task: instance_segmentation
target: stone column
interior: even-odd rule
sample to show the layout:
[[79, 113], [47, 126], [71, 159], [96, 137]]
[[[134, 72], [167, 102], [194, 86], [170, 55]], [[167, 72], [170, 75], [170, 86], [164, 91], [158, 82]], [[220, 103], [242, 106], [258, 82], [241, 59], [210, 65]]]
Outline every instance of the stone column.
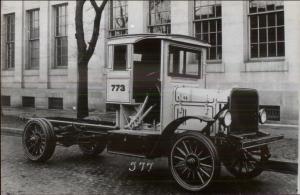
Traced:
[[48, 1], [40, 1], [40, 28], [40, 65], [39, 69], [40, 83], [41, 88], [47, 88], [48, 86], [48, 78], [49, 62], [50, 52], [49, 54], [50, 36], [49, 38], [50, 26], [49, 18], [50, 16], [50, 6]]
[[298, 1], [284, 1], [284, 13], [285, 35], [285, 55], [287, 63], [288, 63], [289, 79], [291, 82], [295, 83], [299, 82], [300, 74], [300, 56], [299, 58], [300, 50], [300, 9], [299, 11], [300, 6], [300, 2]]
[[[76, 33], [75, 28], [75, 16], [76, 2], [74, 1], [70, 1], [68, 2], [67, 11], [68, 14], [67, 19], [67, 24], [68, 44], [68, 70], [67, 68], [68, 74], [68, 84], [69, 88], [76, 88], [77, 78], [77, 42], [75, 36]], [[86, 32], [86, 42], [88, 42], [90, 38], [90, 30]], [[90, 2], [86, 2], [87, 5]], [[90, 17], [94, 18], [94, 15]]]
[[193, 29], [192, 25], [193, 15], [193, 1], [171, 1], [171, 33], [174, 34], [192, 35], [193, 34], [192, 29]]
[[24, 57], [23, 53], [24, 41], [24, 36], [23, 36], [25, 31], [24, 28], [25, 17], [24, 8], [24, 2], [21, 2], [20, 9], [16, 9], [15, 14], [15, 66], [14, 70], [15, 75], [14, 80], [17, 87], [20, 88], [22, 87], [23, 79], [23, 69]]
[[229, 82], [240, 82], [240, 71], [242, 70], [247, 44], [246, 40], [247, 28], [246, 15], [247, 11], [245, 6], [246, 2], [242, 1], [222, 1], [222, 46], [222, 60], [225, 65], [225, 70], [226, 80]]
[[148, 1], [128, 1], [128, 34], [132, 34], [145, 33], [146, 31], [147, 26], [148, 10]]

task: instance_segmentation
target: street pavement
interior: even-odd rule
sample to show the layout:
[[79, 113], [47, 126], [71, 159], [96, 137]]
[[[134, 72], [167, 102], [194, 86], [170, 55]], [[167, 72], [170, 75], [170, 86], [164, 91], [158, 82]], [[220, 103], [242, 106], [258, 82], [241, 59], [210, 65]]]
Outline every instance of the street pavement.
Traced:
[[[1, 116], [1, 194], [30, 194], [34, 195], [55, 194], [163, 194], [184, 194], [188, 193], [177, 185], [169, 172], [167, 159], [164, 158], [152, 160], [148, 160], [109, 154], [105, 152], [96, 158], [87, 158], [82, 155], [77, 146], [66, 148], [58, 146], [52, 158], [44, 164], [28, 162], [25, 157], [22, 148], [20, 133], [20, 129], [24, 128], [24, 122], [18, 119], [14, 116]], [[224, 193], [233, 194], [245, 193], [280, 194], [293, 194], [297, 193], [297, 176], [266, 171], [256, 178], [251, 180], [244, 181], [238, 180], [233, 177], [222, 167], [221, 176], [206, 189], [203, 193], [216, 194]], [[270, 150], [272, 154], [272, 158], [296, 162], [298, 158], [298, 141], [296, 135], [293, 139], [285, 139], [270, 145]], [[151, 165], [151, 169], [147, 168], [143, 169], [139, 165], [134, 171], [130, 171], [132, 167], [132, 163], [141, 164], [145, 163]], [[274, 133], [290, 131], [295, 134], [293, 129], [283, 129], [281, 128]], [[12, 130], [7, 131], [3, 131], [4, 126], [18, 131], [14, 133]]]
[[[109, 154], [105, 152], [96, 158], [87, 158], [82, 155], [77, 147], [74, 146], [67, 148], [57, 146], [55, 153], [51, 159], [45, 163], [33, 163], [27, 160], [24, 156], [21, 144], [21, 137], [17, 136], [1, 135], [1, 194], [30, 194], [34, 195], [55, 194], [176, 194], [187, 193], [176, 184], [169, 173], [167, 159], [163, 158], [153, 160], [149, 160], [127, 157]], [[218, 194], [223, 193], [236, 194], [240, 193], [285, 194], [296, 194], [297, 176], [271, 172], [264, 172], [256, 178], [251, 180], [245, 181], [237, 180], [223, 169], [220, 178], [210, 185], [204, 192]], [[146, 169], [138, 168], [134, 171], [130, 171], [132, 162], [154, 163], [151, 169]]]

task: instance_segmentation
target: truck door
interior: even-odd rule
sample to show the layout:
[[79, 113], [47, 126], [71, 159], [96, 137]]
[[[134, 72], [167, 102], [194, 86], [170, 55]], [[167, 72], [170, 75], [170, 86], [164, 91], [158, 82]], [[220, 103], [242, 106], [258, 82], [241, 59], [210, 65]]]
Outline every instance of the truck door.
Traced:
[[181, 105], [175, 105], [175, 89], [179, 87], [190, 87], [205, 88], [204, 69], [204, 65], [206, 54], [206, 48], [198, 46], [193, 46], [170, 42], [172, 41], [164, 41], [163, 46], [164, 50], [164, 70], [162, 87], [163, 101], [162, 115], [163, 119], [162, 128], [167, 127], [165, 126], [175, 119], [181, 117], [190, 112], [189, 110], [184, 110], [189, 107], [184, 107]]
[[107, 75], [106, 96], [107, 94], [106, 102], [109, 103], [126, 104], [130, 104], [132, 100], [132, 92], [131, 94], [132, 88], [132, 71], [130, 67], [131, 63], [130, 51], [131, 45], [113, 45], [109, 46], [109, 65], [107, 71]]

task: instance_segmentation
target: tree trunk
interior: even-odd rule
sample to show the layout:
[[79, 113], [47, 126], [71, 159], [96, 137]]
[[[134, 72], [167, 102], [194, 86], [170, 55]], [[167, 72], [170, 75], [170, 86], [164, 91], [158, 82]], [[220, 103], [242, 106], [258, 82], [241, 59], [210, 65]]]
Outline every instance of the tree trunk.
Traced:
[[77, 101], [77, 118], [83, 118], [89, 115], [88, 102], [88, 61], [80, 60], [82, 61], [78, 62], [78, 76]]
[[95, 16], [92, 36], [88, 48], [85, 39], [84, 35], [83, 16], [83, 7], [86, 1], [87, 0], [76, 0], [76, 11], [75, 22], [76, 32], [75, 36], [77, 40], [77, 49], [78, 55], [77, 59], [78, 71], [77, 96], [77, 118], [83, 118], [89, 115], [88, 102], [88, 64], [94, 52], [99, 35], [100, 27], [101, 16], [104, 8], [108, 0], [103, 0], [100, 7], [97, 4], [95, 0], [90, 0], [91, 4], [95, 11]]

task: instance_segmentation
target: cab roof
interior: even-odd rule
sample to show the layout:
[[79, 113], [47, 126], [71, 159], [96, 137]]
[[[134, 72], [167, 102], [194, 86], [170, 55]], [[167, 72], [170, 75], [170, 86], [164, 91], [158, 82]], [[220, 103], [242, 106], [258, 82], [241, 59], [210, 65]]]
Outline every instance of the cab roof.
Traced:
[[111, 38], [108, 39], [108, 45], [128, 44], [133, 44], [143, 40], [150, 39], [156, 39], [167, 40], [181, 43], [193, 45], [203, 47], [210, 47], [210, 44], [206, 43], [208, 42], [200, 41], [200, 40], [190, 36], [174, 34], [167, 34], [169, 35], [163, 34], [156, 34], [152, 33], [150, 34], [134, 34], [118, 36]]

